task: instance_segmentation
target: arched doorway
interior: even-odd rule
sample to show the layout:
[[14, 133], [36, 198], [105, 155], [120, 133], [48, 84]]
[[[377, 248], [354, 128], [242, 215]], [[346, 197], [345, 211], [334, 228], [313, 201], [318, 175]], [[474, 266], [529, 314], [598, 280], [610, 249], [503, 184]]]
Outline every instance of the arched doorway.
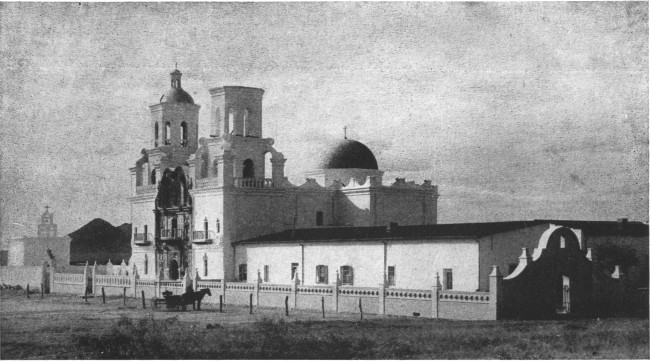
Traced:
[[176, 259], [172, 259], [170, 262], [169, 267], [169, 278], [172, 280], [178, 280], [179, 278], [179, 267], [178, 263]]
[[250, 159], [246, 159], [243, 163], [243, 178], [253, 178], [255, 177], [254, 168], [254, 164], [252, 160]]

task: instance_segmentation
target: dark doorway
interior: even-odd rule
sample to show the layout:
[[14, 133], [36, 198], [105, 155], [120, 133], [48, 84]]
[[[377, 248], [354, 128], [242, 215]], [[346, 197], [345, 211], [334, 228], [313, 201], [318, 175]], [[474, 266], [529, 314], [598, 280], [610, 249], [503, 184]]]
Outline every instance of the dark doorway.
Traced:
[[169, 276], [171, 280], [178, 280], [179, 278], [179, 267], [178, 263], [176, 259], [172, 259], [170, 262], [169, 267]]

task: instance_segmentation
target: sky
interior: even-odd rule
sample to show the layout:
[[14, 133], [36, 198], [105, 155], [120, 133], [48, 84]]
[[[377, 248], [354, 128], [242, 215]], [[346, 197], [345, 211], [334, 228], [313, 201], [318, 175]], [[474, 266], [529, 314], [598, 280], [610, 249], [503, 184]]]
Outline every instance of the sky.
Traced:
[[390, 3], [332, 2], [310, 3], [0, 3], [0, 38], [2, 70], [1, 195], [3, 235], [35, 235], [37, 220], [48, 204], [62, 235], [71, 232], [97, 217], [116, 225], [130, 222], [130, 169], [150, 140], [150, 110], [169, 87], [169, 74], [177, 64], [183, 75], [183, 86], [201, 107], [199, 136], [209, 135], [210, 88], [227, 85], [265, 88], [263, 118], [264, 136], [275, 138], [274, 147], [288, 158], [284, 171], [294, 183], [317, 164], [319, 148], [342, 137], [346, 124], [349, 137], [363, 142], [374, 152], [386, 184], [401, 176], [419, 183], [428, 178], [439, 187], [438, 223], [482, 222], [541, 218], [607, 220], [623, 217], [648, 221], [648, 2], [439, 3], [394, 2]]

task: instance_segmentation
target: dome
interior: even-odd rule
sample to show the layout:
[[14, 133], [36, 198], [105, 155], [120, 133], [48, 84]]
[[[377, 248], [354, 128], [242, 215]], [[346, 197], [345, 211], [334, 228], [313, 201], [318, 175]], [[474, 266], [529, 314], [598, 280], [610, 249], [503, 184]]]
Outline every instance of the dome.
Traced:
[[378, 170], [378, 165], [374, 155], [369, 148], [362, 143], [355, 140], [345, 139], [337, 143], [326, 152], [324, 153], [318, 168], [321, 169], [369, 169]]
[[171, 87], [164, 96], [161, 102], [172, 102], [183, 103], [194, 104], [193, 98], [185, 91], [181, 88], [177, 88]]
[[171, 87], [163, 97], [162, 97], [160, 102], [170, 102], [183, 103], [194, 104], [192, 97], [185, 91], [181, 88], [181, 81], [182, 73], [176, 69], [170, 74], [171, 78]]

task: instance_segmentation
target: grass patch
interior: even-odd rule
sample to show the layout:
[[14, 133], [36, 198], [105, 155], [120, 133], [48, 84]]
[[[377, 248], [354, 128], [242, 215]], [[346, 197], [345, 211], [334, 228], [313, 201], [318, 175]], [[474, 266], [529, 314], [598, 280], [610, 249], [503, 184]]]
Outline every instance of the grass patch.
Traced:
[[460, 322], [411, 319], [390, 319], [359, 322], [327, 321], [288, 322], [263, 318], [253, 324], [236, 326], [196, 325], [169, 320], [154, 320], [148, 317], [135, 321], [122, 317], [106, 335], [76, 336], [76, 343], [85, 358], [100, 359], [461, 359], [537, 359], [648, 358], [648, 323], [643, 320], [580, 321], [560, 322]]

